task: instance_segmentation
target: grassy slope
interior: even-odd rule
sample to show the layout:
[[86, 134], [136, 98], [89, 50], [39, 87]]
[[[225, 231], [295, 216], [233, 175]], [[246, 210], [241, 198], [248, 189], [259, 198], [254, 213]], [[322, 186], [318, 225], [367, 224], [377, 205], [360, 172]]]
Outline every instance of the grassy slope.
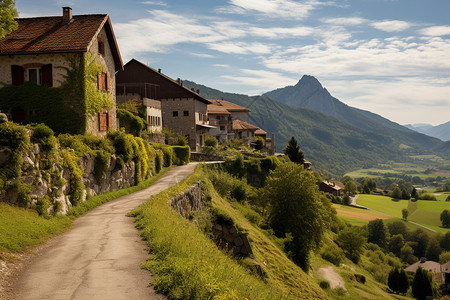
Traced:
[[167, 293], [170, 297], [187, 298], [205, 298], [218, 297], [222, 299], [277, 299], [281, 298], [304, 299], [322, 299], [327, 298], [326, 294], [298, 267], [293, 263], [258, 229], [251, 224], [233, 207], [214, 192], [211, 184], [207, 182], [203, 184], [210, 192], [212, 196], [212, 205], [219, 207], [230, 215], [238, 226], [248, 232], [248, 236], [254, 252], [254, 258], [264, 269], [267, 274], [267, 284], [251, 275], [233, 259], [217, 248], [213, 241], [208, 238], [192, 223], [184, 219], [167, 205], [168, 199], [184, 190], [191, 184], [202, 178], [201, 170], [197, 170], [193, 176], [174, 187], [155, 196], [132, 214], [137, 216], [138, 225], [142, 230], [142, 236], [147, 239], [150, 248], [153, 254], [144, 266], [152, 271], [155, 277], [155, 285], [157, 290]]
[[[435, 230], [443, 232], [450, 230], [445, 228], [440, 227], [440, 213], [445, 209], [450, 210], [450, 202], [438, 201], [431, 201], [419, 200], [412, 205], [417, 205], [417, 208], [408, 216], [408, 220], [421, 224]], [[356, 202], [361, 205], [366, 206], [375, 210], [400, 218], [402, 217], [401, 210], [408, 207], [409, 201], [407, 200], [395, 200], [389, 197], [372, 195], [360, 194]]]
[[51, 216], [46, 218], [39, 216], [35, 210], [21, 208], [9, 205], [5, 203], [0, 203], [0, 259], [2, 253], [23, 251], [30, 247], [45, 242], [48, 238], [61, 233], [68, 229], [71, 225], [74, 218], [83, 214], [87, 211], [107, 202], [124, 195], [140, 190], [149, 186], [171, 168], [165, 168], [163, 171], [147, 180], [136, 186], [96, 196], [91, 198], [70, 210], [68, 216]]

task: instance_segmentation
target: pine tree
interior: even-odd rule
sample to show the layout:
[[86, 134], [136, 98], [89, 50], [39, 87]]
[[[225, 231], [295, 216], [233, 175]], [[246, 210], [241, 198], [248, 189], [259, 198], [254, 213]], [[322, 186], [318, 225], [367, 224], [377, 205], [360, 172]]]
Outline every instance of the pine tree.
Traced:
[[288, 156], [291, 161], [296, 163], [299, 164], [303, 164], [304, 162], [304, 156], [303, 152], [298, 145], [298, 144], [294, 137], [292, 137], [289, 141], [287, 146], [283, 149], [283, 152]]
[[430, 278], [427, 271], [419, 267], [416, 272], [412, 283], [412, 293], [415, 298], [420, 300], [424, 299], [428, 296], [432, 296], [432, 287]]

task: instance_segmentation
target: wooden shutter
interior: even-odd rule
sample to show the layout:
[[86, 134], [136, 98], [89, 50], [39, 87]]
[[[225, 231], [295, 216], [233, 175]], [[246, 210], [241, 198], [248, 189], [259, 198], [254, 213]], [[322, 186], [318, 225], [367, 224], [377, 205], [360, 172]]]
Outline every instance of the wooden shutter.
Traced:
[[104, 73], [98, 73], [97, 76], [98, 89], [101, 90], [105, 90], [105, 78]]
[[108, 128], [113, 128], [114, 123], [113, 125], [113, 123], [114, 111], [109, 111], [108, 114]]
[[42, 84], [45, 85], [52, 87], [53, 85], [52, 68], [52, 64], [49, 64], [42, 66]]
[[24, 68], [21, 66], [15, 65], [11, 65], [12, 83], [14, 85], [22, 85], [24, 82]]
[[99, 130], [102, 131], [106, 131], [107, 129], [107, 113], [101, 112], [99, 114]]
[[107, 73], [104, 73], [105, 77], [105, 91], [109, 91], [110, 89], [110, 76], [109, 72], [105, 72]]

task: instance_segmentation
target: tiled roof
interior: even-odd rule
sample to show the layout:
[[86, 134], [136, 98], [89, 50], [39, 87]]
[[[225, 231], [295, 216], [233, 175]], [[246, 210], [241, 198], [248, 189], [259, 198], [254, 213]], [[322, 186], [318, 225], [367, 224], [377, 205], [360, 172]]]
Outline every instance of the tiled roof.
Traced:
[[[231, 113], [224, 107], [211, 104], [210, 103], [207, 107], [207, 113], [209, 114], [226, 115], [230, 115]], [[213, 101], [215, 100], [211, 100], [209, 101]]]
[[232, 127], [233, 130], [248, 130], [255, 131], [260, 128], [255, 126], [244, 121], [238, 120], [233, 120]]
[[410, 272], [414, 272], [420, 267], [428, 271], [430, 271], [434, 273], [438, 273], [441, 272], [441, 266], [439, 263], [432, 261], [419, 261], [405, 268], [405, 271]]
[[226, 109], [231, 112], [234, 111], [242, 111], [247, 112], [251, 111], [249, 109], [233, 103], [223, 100], [219, 100], [213, 99], [215, 100], [209, 100], [211, 101], [213, 105], [218, 106], [224, 107]]
[[255, 135], [266, 135], [267, 133], [267, 132], [263, 130], [260, 128], [259, 128], [255, 131]]
[[122, 62], [110, 20], [108, 14], [94, 14], [92, 15], [74, 15], [70, 22], [63, 23], [62, 16], [52, 17], [20, 18], [16, 19], [18, 23], [18, 28], [0, 40], [0, 55], [23, 54], [67, 53], [76, 52], [87, 52], [87, 51], [92, 40], [95, 36], [103, 27], [106, 23], [106, 30], [113, 53], [116, 65], [116, 68], [122, 69]]

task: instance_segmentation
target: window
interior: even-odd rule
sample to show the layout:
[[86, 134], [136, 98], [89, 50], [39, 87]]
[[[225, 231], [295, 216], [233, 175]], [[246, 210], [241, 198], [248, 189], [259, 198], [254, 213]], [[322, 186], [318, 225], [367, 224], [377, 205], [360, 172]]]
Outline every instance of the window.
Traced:
[[109, 91], [109, 73], [103, 73], [103, 72], [97, 74], [97, 79], [98, 89], [104, 91]]
[[225, 126], [220, 126], [220, 130], [223, 131], [225, 130]]
[[189, 111], [184, 111], [183, 114], [185, 116], [189, 116]]
[[113, 111], [107, 111], [105, 112], [101, 112], [98, 114], [99, 118], [99, 131], [107, 131], [108, 129], [113, 127]]
[[28, 69], [28, 81], [40, 85], [42, 84], [42, 70], [39, 68], [31, 68], [33, 69]]
[[178, 111], [173, 111], [173, 117], [178, 117]]
[[105, 47], [103, 41], [99, 40], [98, 40], [98, 52], [99, 54], [104, 56], [105, 54]]

